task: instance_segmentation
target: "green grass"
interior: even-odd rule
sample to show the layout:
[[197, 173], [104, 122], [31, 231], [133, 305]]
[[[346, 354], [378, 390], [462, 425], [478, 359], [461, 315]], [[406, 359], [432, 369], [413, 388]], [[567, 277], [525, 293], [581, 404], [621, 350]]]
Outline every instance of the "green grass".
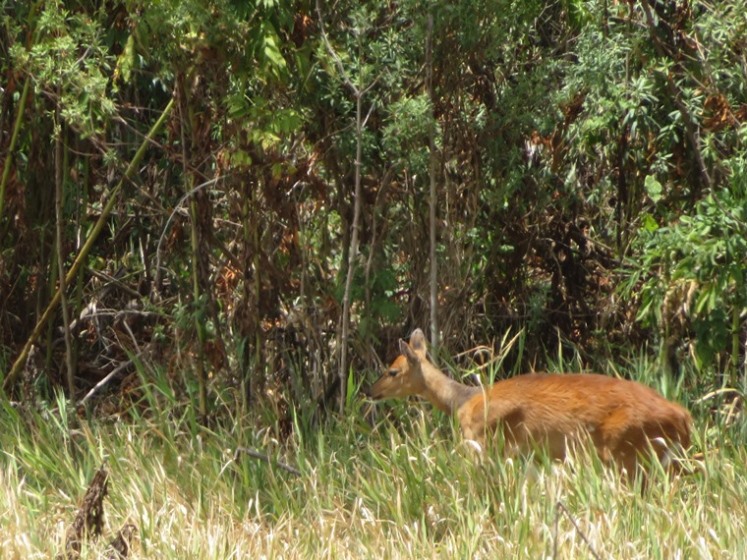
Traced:
[[[353, 400], [348, 416], [332, 419], [320, 430], [296, 424], [292, 438], [280, 445], [270, 415], [261, 423], [231, 415], [226, 405], [212, 429], [200, 428], [191, 411], [165, 389], [152, 388], [144, 414], [114, 421], [89, 421], [72, 428], [63, 399], [45, 408], [21, 411], [3, 402], [0, 414], [0, 559], [51, 558], [63, 550], [65, 532], [96, 469], [104, 462], [109, 472], [109, 495], [105, 501], [106, 535], [84, 548], [83, 558], [99, 558], [111, 536], [127, 521], [138, 526], [131, 558], [539, 558], [587, 558], [665, 559], [680, 558], [746, 558], [747, 550], [747, 456], [744, 413], [726, 425], [722, 416], [711, 412], [715, 401], [695, 402], [700, 395], [677, 394], [677, 387], [667, 386], [667, 393], [690, 406], [695, 416], [697, 450], [709, 450], [697, 474], [679, 479], [655, 478], [646, 492], [621, 482], [614, 472], [600, 466], [594, 458], [582, 457], [563, 465], [542, 465], [532, 461], [479, 458], [461, 440], [450, 419], [418, 403], [378, 406], [374, 425], [365, 420], [367, 404]], [[300, 469], [297, 477], [274, 465], [243, 455], [234, 461], [236, 447], [253, 447]], [[645, 366], [626, 370], [646, 378]]]

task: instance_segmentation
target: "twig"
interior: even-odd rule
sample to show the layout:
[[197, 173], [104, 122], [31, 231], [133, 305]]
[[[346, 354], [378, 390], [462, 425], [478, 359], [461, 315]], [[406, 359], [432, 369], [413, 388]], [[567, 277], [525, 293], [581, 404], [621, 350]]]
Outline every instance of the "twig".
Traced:
[[595, 551], [589, 539], [581, 529], [567, 508], [561, 501], [556, 501], [556, 511], [554, 527], [554, 534], [553, 557], [554, 560], [558, 558], [558, 534], [559, 518], [561, 513], [565, 515], [568, 518], [583, 541], [587, 546], [592, 556], [597, 560], [601, 560], [601, 556]]
[[356, 98], [363, 96], [375, 86], [379, 79], [380, 75], [375, 78], [372, 83], [362, 90], [352, 82], [345, 69], [342, 61], [335, 51], [328, 39], [325, 28], [321, 8], [320, 1], [316, 0], [316, 7], [322, 39], [328, 52], [335, 63], [344, 83], [351, 91]]
[[117, 286], [121, 290], [132, 296], [134, 298], [139, 299], [141, 296], [141, 294], [132, 288], [127, 285], [119, 279], [112, 276], [103, 271], [92, 269], [90, 271], [92, 275], [97, 277], [104, 281]]
[[[133, 360], [128, 360], [115, 368], [106, 376], [101, 380], [79, 401], [78, 405], [83, 405], [99, 390], [125, 369], [133, 364]], [[139, 357], [140, 353], [136, 356]]]
[[127, 522], [120, 530], [115, 537], [109, 544], [107, 548], [108, 555], [106, 556], [106, 560], [121, 560], [128, 557], [131, 547], [132, 538], [137, 528], [135, 524]]
[[190, 190], [181, 197], [170, 214], [159, 238], [156, 250], [156, 257], [155, 278], [153, 284], [154, 296], [160, 293], [161, 270], [162, 254], [162, 246], [171, 222], [175, 215], [182, 210], [182, 205], [193, 195], [200, 190], [213, 185], [227, 176], [219, 176], [201, 183]]
[[301, 477], [301, 472], [293, 466], [276, 459], [274, 461], [267, 455], [251, 448], [238, 447], [234, 455], [234, 460], [238, 460], [239, 453], [244, 453], [253, 458], [258, 459], [270, 465], [276, 465], [287, 472], [297, 477]]
[[696, 400], [695, 403], [700, 404], [717, 396], [725, 394], [734, 395], [738, 397], [741, 396], [741, 391], [735, 388], [728, 387], [725, 387], [712, 391], [701, 397]]

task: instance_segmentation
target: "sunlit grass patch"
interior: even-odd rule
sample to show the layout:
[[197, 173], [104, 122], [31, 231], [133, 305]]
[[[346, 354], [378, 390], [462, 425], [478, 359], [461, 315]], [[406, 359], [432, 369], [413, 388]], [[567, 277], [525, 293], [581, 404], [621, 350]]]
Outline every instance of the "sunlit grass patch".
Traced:
[[[546, 460], [479, 455], [462, 441], [453, 420], [420, 404], [399, 404], [373, 426], [366, 425], [357, 404], [344, 418], [331, 418], [317, 430], [298, 424], [291, 438], [281, 443], [275, 433], [230, 410], [208, 429], [190, 419], [191, 410], [175, 401], [157, 413], [109, 422], [79, 420], [77, 424], [62, 400], [47, 408], [30, 411], [6, 407], [0, 421], [0, 558], [51, 558], [62, 551], [66, 531], [94, 472], [103, 464], [109, 473], [109, 496], [104, 500], [106, 528], [101, 539], [84, 547], [83, 558], [99, 558], [113, 534], [127, 522], [136, 526], [131, 558], [349, 558], [353, 557], [566, 558], [746, 558], [747, 452], [740, 420], [721, 426], [718, 416], [696, 407], [694, 447], [705, 454], [688, 462], [692, 473], [681, 477], [653, 476], [644, 491], [601, 463], [595, 455], [581, 452], [560, 465]], [[235, 451], [244, 446], [267, 454], [267, 462]], [[298, 477], [279, 466], [277, 460], [285, 461], [299, 471]]]

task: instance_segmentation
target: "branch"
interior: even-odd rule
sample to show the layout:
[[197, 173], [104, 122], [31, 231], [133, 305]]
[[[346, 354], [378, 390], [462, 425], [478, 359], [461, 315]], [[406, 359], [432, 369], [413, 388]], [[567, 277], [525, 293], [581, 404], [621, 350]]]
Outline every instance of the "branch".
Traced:
[[[98, 391], [120, 373], [133, 364], [133, 360], [127, 360], [115, 368], [106, 376], [95, 385], [78, 403], [78, 405], [83, 405]], [[136, 358], [139, 358], [141, 354], [137, 354]]]
[[159, 238], [156, 253], [156, 266], [155, 277], [152, 288], [156, 291], [160, 291], [161, 264], [162, 258], [162, 245], [171, 222], [175, 215], [180, 211], [183, 204], [198, 191], [214, 184], [221, 180], [224, 176], [216, 177], [198, 185], [183, 195], [179, 200], [170, 214]]
[[268, 455], [253, 449], [242, 447], [238, 447], [234, 455], [234, 460], [238, 460], [240, 453], [244, 453], [253, 458], [258, 459], [270, 465], [274, 464], [289, 473], [300, 478], [301, 473], [298, 469], [277, 459], [273, 462]]
[[564, 514], [568, 518], [583, 541], [587, 546], [592, 556], [597, 560], [601, 560], [601, 556], [596, 552], [588, 538], [578, 525], [566, 506], [559, 500], [556, 505], [555, 528], [553, 558], [554, 560], [558, 557], [557, 553], [558, 537], [558, 525], [560, 513]]
[[341, 60], [330, 44], [324, 27], [324, 22], [321, 10], [320, 0], [316, 0], [316, 9], [319, 21], [321, 35], [326, 48], [336, 65], [345, 85], [349, 88], [356, 97], [361, 95], [359, 88], [352, 83], [345, 69]]

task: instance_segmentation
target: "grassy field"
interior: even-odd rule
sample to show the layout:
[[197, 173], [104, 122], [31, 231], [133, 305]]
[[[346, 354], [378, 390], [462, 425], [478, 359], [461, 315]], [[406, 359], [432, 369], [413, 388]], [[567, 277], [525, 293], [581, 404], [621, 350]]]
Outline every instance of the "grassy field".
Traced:
[[[63, 551], [66, 530], [95, 471], [104, 464], [109, 473], [109, 496], [104, 500], [105, 532], [101, 539], [84, 547], [81, 558], [101, 558], [114, 533], [127, 522], [137, 526], [130, 558], [597, 558], [644, 559], [747, 558], [747, 454], [744, 413], [729, 417], [717, 410], [718, 399], [656, 386], [694, 411], [696, 430], [695, 451], [706, 451], [705, 458], [697, 463], [699, 474], [671, 480], [659, 475], [642, 494], [588, 456], [564, 465], [545, 465], [530, 461], [478, 460], [461, 440], [451, 420], [418, 403], [378, 406], [375, 422], [363, 400], [353, 400], [345, 418], [330, 418], [322, 428], [311, 428], [298, 421], [289, 440], [278, 442], [279, 429], [268, 415], [264, 424], [231, 415], [225, 403], [212, 429], [199, 427], [191, 410], [161, 385], [161, 390], [151, 386], [142, 405], [125, 418], [70, 423], [73, 416], [62, 399], [47, 408], [22, 409], [5, 402], [0, 413], [0, 559], [52, 558]], [[235, 450], [242, 447], [258, 449], [273, 459], [269, 463]], [[653, 380], [655, 373], [638, 368], [631, 374]], [[298, 476], [277, 465], [278, 460], [296, 467]]]

